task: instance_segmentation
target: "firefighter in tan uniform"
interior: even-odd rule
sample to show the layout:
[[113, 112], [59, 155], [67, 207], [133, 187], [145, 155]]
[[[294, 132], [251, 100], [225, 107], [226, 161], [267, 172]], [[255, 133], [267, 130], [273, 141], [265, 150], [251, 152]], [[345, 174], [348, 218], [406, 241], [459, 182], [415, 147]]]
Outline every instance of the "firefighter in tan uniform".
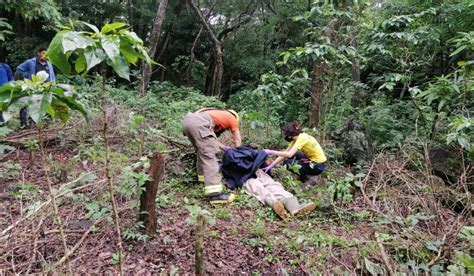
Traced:
[[239, 127], [239, 115], [233, 110], [227, 110], [215, 108], [204, 108], [188, 114], [184, 117], [182, 124], [184, 133], [189, 139], [197, 151], [197, 163], [198, 180], [205, 183], [204, 192], [211, 204], [227, 203], [231, 202], [235, 199], [235, 195], [223, 193], [222, 177], [219, 171], [219, 166], [217, 154], [220, 150], [225, 150], [229, 147], [220, 143], [217, 137], [226, 130], [230, 130], [232, 133], [235, 147], [241, 146], [241, 137]]

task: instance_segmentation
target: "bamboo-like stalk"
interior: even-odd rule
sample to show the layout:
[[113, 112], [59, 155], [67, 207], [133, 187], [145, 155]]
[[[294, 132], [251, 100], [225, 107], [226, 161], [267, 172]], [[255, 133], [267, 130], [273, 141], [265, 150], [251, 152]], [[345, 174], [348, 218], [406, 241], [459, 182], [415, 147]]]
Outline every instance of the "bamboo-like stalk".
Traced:
[[105, 154], [104, 162], [105, 168], [105, 174], [107, 181], [109, 189], [114, 217], [115, 226], [116, 230], [118, 251], [119, 259], [120, 275], [124, 275], [123, 272], [123, 248], [121, 234], [119, 214], [118, 215], [117, 207], [114, 195], [114, 189], [113, 182], [112, 178], [110, 174], [110, 161], [108, 141], [107, 132], [108, 125], [107, 110], [107, 101], [106, 78], [106, 71], [107, 70], [103, 69], [102, 74], [102, 83], [101, 87], [102, 105], [103, 127], [103, 134]]
[[202, 214], [198, 214], [197, 219], [196, 235], [195, 252], [195, 274], [199, 276], [205, 275], [205, 268], [203, 258], [204, 253], [203, 255], [204, 248], [203, 248], [205, 220], [204, 221], [204, 217]]
[[[66, 254], [68, 250], [66, 238], [63, 229], [63, 224], [59, 213], [55, 195], [54, 194], [52, 189], [51, 180], [49, 176], [49, 166], [47, 162], [42, 137], [43, 137], [42, 132], [43, 126], [39, 126], [38, 131], [38, 137], [41, 155], [43, 167], [48, 186], [48, 190], [52, 205], [56, 222], [58, 225], [60, 237], [62, 241], [65, 253]], [[69, 274], [71, 275], [73, 274], [69, 257], [66, 260]]]

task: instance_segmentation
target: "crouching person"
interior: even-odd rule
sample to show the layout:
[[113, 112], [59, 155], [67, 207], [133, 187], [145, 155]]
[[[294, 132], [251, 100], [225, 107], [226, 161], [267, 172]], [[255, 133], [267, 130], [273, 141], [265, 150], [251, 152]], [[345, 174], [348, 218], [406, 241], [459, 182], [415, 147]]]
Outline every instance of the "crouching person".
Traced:
[[231, 130], [234, 140], [235, 146], [240, 146], [241, 140], [239, 126], [239, 115], [233, 110], [226, 110], [215, 108], [204, 108], [188, 114], [184, 118], [182, 123], [183, 127], [183, 131], [193, 145], [196, 150], [197, 159], [196, 161], [198, 177], [198, 181], [204, 183], [204, 193], [211, 204], [217, 204], [230, 203], [235, 199], [235, 195], [231, 193], [224, 193], [223, 190], [222, 178], [219, 172], [219, 166], [217, 154], [220, 150], [226, 150], [228, 147], [220, 143], [217, 137], [226, 130]]
[[315, 203], [309, 203], [301, 204], [298, 199], [289, 192], [285, 190], [282, 184], [276, 181], [271, 177], [260, 169], [256, 171], [256, 177], [248, 179], [243, 186], [245, 190], [248, 194], [253, 196], [262, 203], [272, 208], [277, 215], [282, 219], [287, 219], [290, 215], [293, 216], [300, 215], [311, 211], [315, 209]]

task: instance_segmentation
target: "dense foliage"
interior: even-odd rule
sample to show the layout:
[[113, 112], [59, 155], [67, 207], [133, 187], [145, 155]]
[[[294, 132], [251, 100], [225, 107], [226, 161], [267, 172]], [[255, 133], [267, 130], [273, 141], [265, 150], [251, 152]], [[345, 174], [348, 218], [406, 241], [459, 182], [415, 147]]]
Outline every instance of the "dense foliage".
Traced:
[[[0, 154], [17, 151], [8, 136], [17, 127], [16, 113], [25, 106], [37, 126], [46, 128], [58, 118], [64, 123], [57, 137], [45, 135], [46, 142], [54, 142], [71, 157], [69, 162], [55, 161], [51, 150], [44, 175], [57, 174], [59, 184], [67, 181], [60, 176], [66, 171], [97, 169], [105, 163], [111, 195], [100, 189], [97, 193], [68, 198], [65, 202], [84, 203], [80, 208], [87, 219], [111, 220], [112, 207], [106, 203], [118, 193], [122, 207], [115, 216], [119, 230], [118, 213], [135, 210], [136, 201], [149, 177], [142, 169], [149, 165], [144, 157], [157, 150], [170, 154], [169, 172], [156, 202], [163, 210], [169, 207], [190, 212], [193, 222], [197, 213], [227, 221], [235, 214], [224, 208], [211, 213], [197, 206], [202, 192], [191, 184], [195, 176], [190, 159], [191, 147], [182, 133], [181, 120], [186, 113], [207, 106], [236, 109], [242, 118], [241, 129], [244, 142], [262, 148], [282, 148], [286, 145], [281, 137], [280, 126], [287, 121], [297, 121], [320, 142], [329, 158], [323, 185], [307, 190], [287, 172], [277, 171], [275, 176], [293, 192], [314, 199], [322, 211], [290, 230], [276, 225], [269, 235], [275, 217], [251, 204], [247, 196], [237, 203], [239, 208], [250, 208], [255, 214], [250, 221], [235, 222], [246, 229], [244, 245], [265, 253], [265, 262], [276, 265], [286, 253], [284, 265], [296, 273], [322, 271], [327, 264], [335, 268], [328, 273], [359, 273], [386, 274], [391, 272], [422, 273], [472, 273], [473, 260], [467, 248], [473, 244], [473, 228], [464, 224], [471, 207], [474, 146], [474, 2], [467, 0], [412, 1], [377, 1], [191, 0], [169, 1], [158, 38], [157, 53], [148, 53], [155, 17], [160, 1], [28, 0], [6, 0], [0, 7], [0, 62], [6, 62], [14, 69], [26, 59], [33, 57], [38, 47], [48, 47], [48, 55], [58, 74], [56, 82], [43, 82], [40, 76], [8, 83], [0, 88], [0, 109], [8, 123], [0, 128]], [[131, 219], [124, 219], [124, 239], [145, 242], [150, 238], [139, 230], [144, 226]], [[23, 169], [19, 164], [1, 159], [0, 179], [12, 184]], [[21, 186], [11, 194], [23, 204], [23, 197], [41, 197], [38, 187], [22, 179]], [[140, 62], [153, 63], [149, 56], [155, 57], [149, 86], [145, 94], [137, 93], [143, 74]], [[17, 148], [28, 155], [28, 170], [32, 169], [39, 141], [30, 139]], [[219, 96], [211, 93], [219, 66], [218, 52], [222, 54], [222, 79]], [[344, 231], [346, 236], [313, 227], [326, 224]], [[181, 213], [175, 213], [161, 222], [184, 223]], [[122, 263], [121, 254], [106, 252], [111, 264]], [[80, 182], [88, 186], [102, 175], [95, 173]], [[351, 237], [352, 229], [357, 229], [368, 242]], [[160, 233], [164, 245], [172, 241], [167, 231]], [[87, 123], [75, 119], [73, 110], [87, 117]], [[205, 28], [193, 5], [197, 6], [210, 29]], [[0, 262], [10, 263], [9, 251]], [[20, 272], [39, 271], [29, 267]], [[210, 236], [225, 230], [217, 228]], [[47, 157], [42, 146], [43, 162]]]

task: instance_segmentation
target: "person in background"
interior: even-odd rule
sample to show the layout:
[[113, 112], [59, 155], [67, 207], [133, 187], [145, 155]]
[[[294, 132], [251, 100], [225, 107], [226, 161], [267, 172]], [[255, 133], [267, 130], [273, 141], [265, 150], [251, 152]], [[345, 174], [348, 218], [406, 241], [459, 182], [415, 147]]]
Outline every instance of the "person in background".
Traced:
[[324, 170], [327, 159], [322, 148], [315, 138], [305, 133], [303, 133], [299, 124], [295, 122], [286, 122], [281, 130], [285, 140], [291, 142], [285, 151], [278, 151], [265, 149], [265, 152], [270, 155], [278, 156], [270, 165], [264, 168], [264, 172], [268, 172], [272, 168], [284, 161], [285, 166], [288, 168], [295, 163], [299, 165], [298, 174], [301, 181], [307, 181], [309, 177], [321, 174]]
[[[11, 69], [9, 65], [5, 63], [0, 62], [0, 86], [2, 86], [6, 83], [10, 81], [14, 80], [13, 74]], [[3, 114], [4, 113], [0, 112], [0, 126], [4, 124], [4, 121]]]
[[204, 182], [204, 193], [211, 204], [219, 204], [232, 202], [236, 197], [233, 193], [228, 194], [223, 192], [223, 188], [222, 177], [219, 171], [218, 157], [215, 155], [221, 150], [227, 150], [229, 147], [220, 143], [217, 137], [225, 131], [228, 130], [232, 132], [235, 147], [241, 146], [241, 137], [239, 127], [239, 116], [234, 110], [230, 110], [215, 108], [204, 108], [187, 114], [182, 121], [183, 131], [195, 148], [197, 152], [197, 162], [198, 182]]
[[[55, 81], [55, 76], [54, 69], [51, 63], [47, 59], [47, 53], [46, 48], [39, 48], [36, 53], [36, 57], [34, 57], [25, 61], [16, 68], [16, 72], [21, 79], [31, 79], [33, 75], [35, 75], [42, 71], [46, 72], [48, 75], [46, 82]], [[26, 107], [20, 110], [20, 117], [21, 127], [23, 128], [27, 127], [28, 123], [28, 116]]]

